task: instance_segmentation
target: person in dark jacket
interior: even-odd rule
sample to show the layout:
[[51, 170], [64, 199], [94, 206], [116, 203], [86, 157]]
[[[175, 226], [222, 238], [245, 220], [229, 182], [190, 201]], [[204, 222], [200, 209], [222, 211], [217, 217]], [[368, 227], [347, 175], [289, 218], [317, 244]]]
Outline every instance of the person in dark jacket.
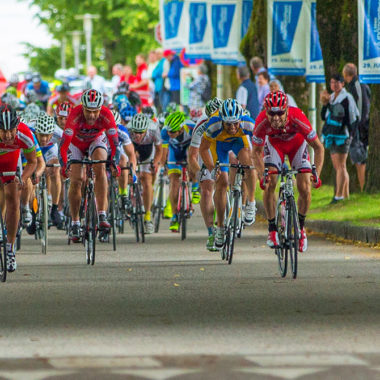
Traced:
[[[369, 125], [370, 103], [370, 99], [371, 93], [368, 85], [360, 83], [357, 74], [358, 74], [356, 65], [352, 63], [347, 63], [343, 69], [343, 75], [344, 79], [347, 84], [346, 89], [353, 97], [359, 110], [360, 120], [358, 127], [358, 137], [366, 152], [368, 148]], [[357, 174], [361, 191], [363, 191], [365, 183], [366, 157], [358, 162], [357, 161], [352, 154], [351, 159], [355, 165], [357, 170]]]
[[336, 174], [336, 190], [335, 195], [331, 203], [335, 203], [349, 197], [349, 176], [346, 168], [346, 164], [348, 153], [352, 138], [357, 132], [357, 128], [359, 120], [359, 113], [352, 95], [348, 93], [344, 86], [344, 79], [340, 74], [336, 74], [331, 77], [330, 83], [330, 87], [333, 92], [331, 95], [326, 91], [321, 92], [321, 99], [323, 106], [321, 112], [322, 120], [325, 122], [322, 131], [322, 139], [326, 148], [330, 150], [331, 158]]
[[248, 67], [246, 65], [242, 65], [237, 68], [236, 74], [238, 79], [241, 83], [237, 90], [236, 95], [236, 100], [240, 103], [242, 107], [250, 112], [252, 118], [256, 119], [260, 111], [260, 108], [258, 100], [257, 88], [254, 82], [250, 79], [250, 75]]
[[170, 102], [175, 102], [176, 104], [180, 104], [180, 70], [182, 66], [179, 56], [174, 53], [176, 52], [167, 49], [164, 53], [164, 57], [170, 62], [170, 66], [169, 70], [167, 74], [163, 74], [163, 78], [166, 75], [169, 80], [169, 84]]

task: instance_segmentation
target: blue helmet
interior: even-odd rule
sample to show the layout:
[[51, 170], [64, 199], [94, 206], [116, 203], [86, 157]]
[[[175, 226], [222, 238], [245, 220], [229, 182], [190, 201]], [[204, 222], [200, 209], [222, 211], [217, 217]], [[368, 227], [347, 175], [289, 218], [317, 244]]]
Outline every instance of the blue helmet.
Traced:
[[235, 122], [239, 121], [243, 113], [243, 110], [239, 103], [234, 99], [230, 98], [227, 98], [222, 104], [220, 108], [219, 115], [225, 123], [226, 122]]
[[129, 122], [132, 118], [137, 112], [136, 109], [129, 104], [125, 106], [120, 110], [120, 115], [123, 120]]
[[128, 105], [130, 105], [130, 103], [127, 96], [124, 94], [119, 94], [115, 96], [113, 100], [113, 103], [116, 109], [120, 111], [120, 110]]

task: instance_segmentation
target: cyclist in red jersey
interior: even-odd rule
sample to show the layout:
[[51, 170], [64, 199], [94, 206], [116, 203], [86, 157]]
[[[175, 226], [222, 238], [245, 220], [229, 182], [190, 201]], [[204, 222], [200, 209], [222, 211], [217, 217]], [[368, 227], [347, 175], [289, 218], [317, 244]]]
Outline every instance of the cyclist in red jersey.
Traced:
[[65, 102], [67, 102], [71, 104], [71, 106], [75, 106], [79, 104], [79, 103], [78, 99], [76, 99], [69, 93], [70, 89], [69, 85], [65, 83], [56, 87], [56, 94], [55, 94], [51, 97], [50, 98], [48, 102], [47, 113], [52, 116], [54, 115], [54, 110], [61, 104]]
[[[306, 169], [311, 168], [307, 144], [314, 148], [316, 170], [319, 176], [321, 172], [324, 158], [324, 148], [306, 116], [299, 108], [288, 106], [288, 100], [286, 94], [280, 91], [268, 93], [264, 100], [264, 110], [258, 115], [252, 139], [253, 145], [253, 156], [254, 164], [260, 177], [264, 171], [264, 167], [280, 170], [287, 155], [293, 170]], [[304, 226], [306, 215], [311, 202], [311, 175], [307, 173], [297, 174], [296, 182], [299, 193], [298, 203], [299, 219], [301, 234], [299, 241], [299, 252], [305, 252], [307, 248], [307, 238]], [[277, 175], [270, 175], [264, 193], [263, 200], [269, 224], [269, 233], [267, 243], [269, 247], [276, 248], [279, 244], [277, 229], [275, 222], [275, 211], [276, 203], [275, 192], [277, 181]], [[320, 181], [313, 186], [320, 187]]]
[[18, 178], [13, 175], [9, 175], [1, 176], [1, 181], [3, 185], [4, 197], [2, 207], [3, 213], [6, 207], [6, 214], [7, 242], [6, 246], [7, 252], [7, 268], [9, 272], [13, 272], [17, 266], [15, 258], [15, 243], [20, 215], [20, 190], [27, 185], [27, 180], [30, 178], [37, 166], [36, 149], [32, 134], [27, 125], [20, 122], [15, 110], [5, 104], [0, 107], [0, 173], [9, 172], [15, 172], [20, 165], [19, 166], [21, 148], [27, 161], [21, 176], [21, 184]]
[[[62, 168], [62, 173], [66, 173], [66, 167], [68, 159], [68, 150], [71, 159], [82, 159], [87, 155], [94, 160], [107, 160], [107, 139], [111, 150], [111, 159], [113, 159], [115, 154], [118, 143], [117, 127], [112, 113], [109, 109], [102, 105], [104, 101], [102, 93], [93, 89], [84, 92], [81, 99], [82, 104], [74, 108], [70, 113], [67, 120], [60, 147], [60, 160]], [[70, 236], [74, 242], [79, 242], [80, 238], [80, 222], [79, 213], [82, 194], [81, 193], [83, 178], [83, 169], [81, 164], [72, 164], [69, 175], [70, 179], [69, 199], [72, 221]], [[107, 192], [108, 187], [107, 182], [106, 170], [104, 164], [94, 164], [95, 180], [95, 192], [97, 203], [99, 222], [99, 229], [107, 230], [111, 227], [107, 219], [106, 210], [108, 209]], [[116, 168], [112, 168], [114, 175]]]

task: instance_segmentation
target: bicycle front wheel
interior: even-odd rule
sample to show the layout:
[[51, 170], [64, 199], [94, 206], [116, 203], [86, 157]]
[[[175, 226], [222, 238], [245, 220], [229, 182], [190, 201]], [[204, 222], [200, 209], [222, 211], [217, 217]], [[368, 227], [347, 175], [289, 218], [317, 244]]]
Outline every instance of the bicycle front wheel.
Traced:
[[288, 223], [287, 227], [288, 235], [288, 251], [289, 253], [293, 279], [297, 278], [298, 262], [298, 254], [299, 234], [298, 219], [297, 210], [294, 198], [292, 197], [288, 199], [289, 204], [288, 215]]
[[95, 261], [96, 234], [96, 229], [97, 219], [95, 199], [93, 194], [88, 194], [87, 205], [86, 216], [85, 220], [86, 222], [84, 227], [85, 231], [85, 235], [86, 259], [87, 264], [94, 265]]
[[0, 247], [0, 279], [1, 283], [6, 281], [7, 273], [7, 260], [6, 245], [6, 241], [5, 228], [3, 220], [2, 214], [0, 211], [0, 225], [1, 231], [0, 229], [1, 234]]
[[138, 185], [137, 184], [135, 188], [136, 204], [136, 218], [137, 218], [136, 222], [136, 226], [138, 226], [137, 230], [137, 234], [141, 235], [141, 242], [143, 243], [145, 242], [144, 221], [143, 209], [142, 200], [140, 189]]
[[41, 236], [40, 234], [41, 244], [42, 254], [47, 254], [48, 238], [48, 202], [47, 189], [43, 189], [42, 194], [42, 196], [40, 200], [42, 204], [40, 205], [41, 211], [41, 221], [40, 230]]
[[232, 262], [234, 247], [235, 238], [237, 237], [238, 225], [238, 217], [240, 201], [240, 192], [235, 190], [234, 193], [234, 198], [232, 214], [231, 222], [230, 227], [230, 232], [229, 234], [230, 240], [228, 258], [228, 264], [230, 265]]
[[114, 180], [112, 180], [111, 183], [111, 191], [110, 208], [111, 224], [112, 230], [113, 250], [116, 251], [116, 211], [118, 206], [115, 189]]
[[186, 216], [186, 209], [187, 205], [186, 204], [188, 199], [188, 195], [186, 185], [184, 182], [181, 187], [181, 199], [180, 218], [181, 238], [181, 240], [185, 240], [187, 231], [186, 228], [187, 228], [186, 221], [187, 217]]
[[286, 247], [286, 242], [285, 231], [287, 222], [286, 219], [286, 202], [282, 198], [280, 193], [276, 211], [276, 223], [279, 240], [279, 247], [275, 248], [276, 256], [277, 254], [279, 270], [281, 277], [285, 277], [287, 273], [288, 259], [288, 251]]
[[158, 188], [158, 192], [157, 199], [153, 207], [153, 211], [154, 231], [156, 233], [158, 233], [160, 224], [163, 202], [163, 185], [164, 187], [163, 181], [160, 181], [159, 187]]

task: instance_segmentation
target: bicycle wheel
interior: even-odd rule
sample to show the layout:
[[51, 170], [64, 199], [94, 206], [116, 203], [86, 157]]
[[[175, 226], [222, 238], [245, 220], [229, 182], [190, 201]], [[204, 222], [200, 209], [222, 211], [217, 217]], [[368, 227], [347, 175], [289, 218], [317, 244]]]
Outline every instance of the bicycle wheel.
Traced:
[[47, 190], [46, 188], [42, 190], [42, 195], [40, 200], [41, 204], [40, 206], [41, 212], [40, 217], [41, 215], [40, 224], [40, 234], [41, 244], [42, 254], [47, 254], [48, 238], [48, 201]]
[[141, 235], [141, 242], [144, 243], [145, 241], [144, 221], [144, 215], [142, 199], [140, 189], [138, 185], [136, 187], [136, 207], [137, 223], [140, 235]]
[[118, 206], [117, 205], [117, 200], [115, 191], [114, 180], [111, 180], [111, 191], [110, 208], [111, 224], [112, 232], [113, 250], [116, 251], [116, 210]]
[[234, 247], [235, 238], [237, 237], [238, 223], [238, 215], [240, 200], [240, 192], [236, 190], [234, 192], [234, 198], [232, 216], [230, 223], [230, 227], [229, 236], [230, 239], [228, 257], [228, 264], [230, 265], [232, 262]]
[[298, 260], [298, 248], [299, 234], [298, 219], [297, 210], [294, 198], [290, 197], [288, 200], [288, 221], [287, 225], [288, 237], [288, 251], [289, 253], [293, 279], [297, 278]]
[[0, 229], [1, 234], [0, 247], [0, 279], [1, 283], [6, 281], [7, 273], [7, 262], [6, 243], [6, 239], [4, 222], [3, 219], [1, 211], [0, 214], [0, 225], [1, 231]]
[[87, 264], [94, 265], [95, 261], [95, 256], [96, 234], [96, 229], [97, 219], [96, 210], [95, 199], [93, 194], [89, 194], [87, 201], [87, 207], [85, 221], [85, 225], [84, 227], [86, 231], [84, 236], [86, 252], [86, 260]]
[[160, 181], [160, 183], [158, 187], [158, 191], [157, 200], [153, 206], [153, 213], [152, 213], [154, 224], [154, 232], [157, 233], [159, 232], [159, 228], [160, 224], [162, 210], [163, 200], [163, 181]]
[[180, 218], [180, 222], [181, 236], [181, 240], [185, 240], [187, 231], [186, 221], [187, 217], [186, 216], [187, 212], [186, 207], [187, 209], [188, 195], [186, 185], [185, 183], [182, 183], [181, 188], [181, 199]]
[[280, 192], [279, 199], [277, 204], [276, 213], [276, 223], [278, 234], [280, 244], [278, 248], [275, 248], [275, 252], [277, 256], [278, 260], [279, 269], [281, 277], [285, 277], [287, 273], [288, 259], [288, 252], [286, 246], [285, 227], [286, 229], [286, 202], [282, 198], [282, 196]]

